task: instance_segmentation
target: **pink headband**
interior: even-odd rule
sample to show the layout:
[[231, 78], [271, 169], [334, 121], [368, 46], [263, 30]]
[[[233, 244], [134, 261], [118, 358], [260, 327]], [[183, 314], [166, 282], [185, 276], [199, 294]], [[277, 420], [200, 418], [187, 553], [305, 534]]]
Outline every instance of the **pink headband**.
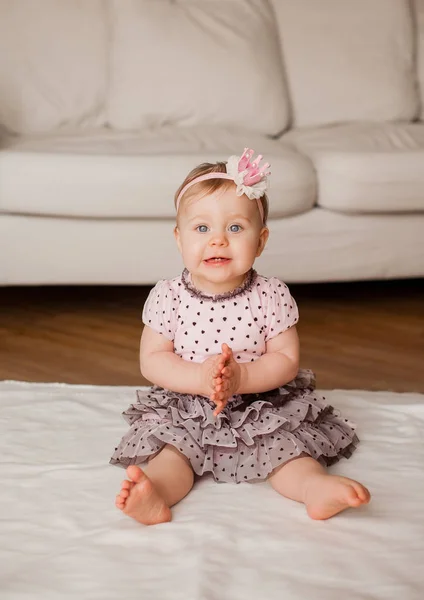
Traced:
[[261, 216], [262, 222], [264, 221], [264, 211], [260, 200], [267, 188], [267, 177], [270, 173], [269, 168], [270, 164], [266, 163], [260, 167], [260, 162], [263, 155], [259, 155], [252, 163], [250, 161], [254, 153], [252, 149], [245, 148], [241, 157], [235, 156], [229, 157], [226, 167], [227, 173], [216, 172], [205, 174], [194, 179], [185, 186], [179, 194], [176, 203], [176, 211], [178, 212], [179, 206], [181, 199], [187, 190], [194, 185], [203, 181], [214, 179], [226, 179], [234, 181], [237, 186], [236, 195], [241, 197], [244, 193], [250, 199], [255, 199]]

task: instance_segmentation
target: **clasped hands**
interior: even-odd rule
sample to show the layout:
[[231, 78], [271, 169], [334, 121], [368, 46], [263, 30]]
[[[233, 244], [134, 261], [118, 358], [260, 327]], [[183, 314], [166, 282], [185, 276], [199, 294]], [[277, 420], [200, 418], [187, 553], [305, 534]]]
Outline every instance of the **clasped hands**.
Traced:
[[238, 392], [242, 376], [242, 366], [234, 358], [232, 350], [225, 342], [221, 345], [222, 353], [208, 358], [202, 365], [205, 371], [207, 386], [207, 394], [216, 405], [214, 415], [217, 416], [226, 406], [230, 397]]

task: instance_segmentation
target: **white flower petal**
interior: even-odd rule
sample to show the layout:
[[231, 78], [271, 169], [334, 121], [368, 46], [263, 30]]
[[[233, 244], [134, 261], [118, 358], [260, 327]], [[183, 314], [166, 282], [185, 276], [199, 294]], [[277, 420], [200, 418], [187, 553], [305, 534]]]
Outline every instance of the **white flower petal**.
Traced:
[[238, 156], [233, 155], [228, 158], [228, 159], [226, 167], [227, 173], [231, 175], [235, 181], [238, 174], [238, 166], [239, 160], [240, 160]]

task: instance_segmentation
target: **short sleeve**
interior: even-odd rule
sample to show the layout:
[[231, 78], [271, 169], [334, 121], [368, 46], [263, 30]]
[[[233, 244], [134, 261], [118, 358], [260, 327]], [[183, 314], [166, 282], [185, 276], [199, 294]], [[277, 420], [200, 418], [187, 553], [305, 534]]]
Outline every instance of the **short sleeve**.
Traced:
[[268, 298], [265, 323], [265, 329], [266, 333], [265, 342], [275, 337], [279, 334], [285, 331], [297, 323], [299, 319], [298, 307], [294, 299], [291, 295], [288, 286], [276, 277], [270, 277], [267, 282], [267, 294]]
[[160, 280], [150, 292], [148, 297], [143, 307], [142, 320], [144, 324], [150, 327], [155, 331], [165, 336], [168, 340], [173, 341], [175, 336], [175, 332], [177, 321], [178, 304], [179, 304], [178, 298], [169, 280]]

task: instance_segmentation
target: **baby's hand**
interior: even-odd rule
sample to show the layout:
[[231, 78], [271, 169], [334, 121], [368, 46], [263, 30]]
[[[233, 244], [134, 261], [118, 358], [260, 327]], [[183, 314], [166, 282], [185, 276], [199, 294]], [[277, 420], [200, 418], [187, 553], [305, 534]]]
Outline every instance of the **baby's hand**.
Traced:
[[227, 404], [229, 399], [232, 395], [236, 394], [240, 386], [241, 376], [241, 366], [234, 358], [232, 350], [225, 342], [222, 346], [222, 352], [221, 356], [225, 359], [225, 364], [220, 373], [216, 379], [215, 391], [211, 394], [211, 399], [217, 404], [217, 408], [213, 414], [217, 415], [224, 409]]
[[225, 359], [222, 353], [218, 355], [211, 356], [202, 363], [202, 371], [203, 369], [202, 380], [206, 383], [205, 390], [205, 395], [210, 397], [210, 398], [221, 410], [227, 405], [223, 403], [224, 394], [220, 392], [217, 392], [216, 387], [222, 383], [222, 372], [225, 366]]

